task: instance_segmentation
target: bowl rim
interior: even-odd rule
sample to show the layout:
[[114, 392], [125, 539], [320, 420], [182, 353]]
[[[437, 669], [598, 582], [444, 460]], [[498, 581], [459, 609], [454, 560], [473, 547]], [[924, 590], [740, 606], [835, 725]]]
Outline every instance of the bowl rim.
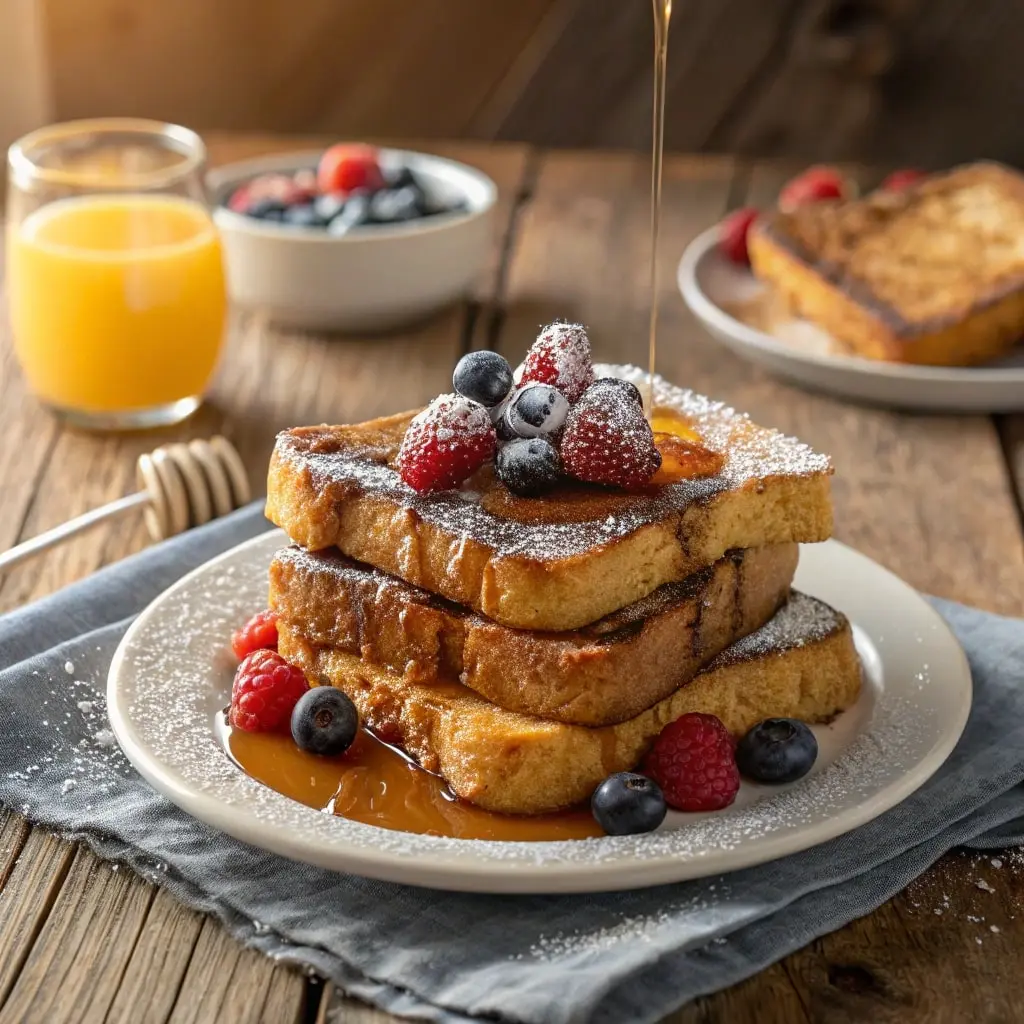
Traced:
[[253, 236], [294, 242], [302, 240], [315, 244], [364, 244], [443, 232], [489, 216], [497, 201], [499, 189], [493, 179], [479, 169], [450, 158], [424, 152], [381, 146], [376, 149], [387, 157], [428, 164], [446, 170], [456, 178], [468, 179], [482, 190], [482, 198], [471, 208], [463, 212], [446, 213], [391, 225], [367, 225], [341, 237], [307, 227], [275, 223], [264, 223], [223, 206], [221, 196], [227, 189], [261, 173], [285, 173], [316, 166], [324, 150], [303, 150], [264, 155], [218, 166], [206, 174], [205, 183], [214, 220], [218, 227]]

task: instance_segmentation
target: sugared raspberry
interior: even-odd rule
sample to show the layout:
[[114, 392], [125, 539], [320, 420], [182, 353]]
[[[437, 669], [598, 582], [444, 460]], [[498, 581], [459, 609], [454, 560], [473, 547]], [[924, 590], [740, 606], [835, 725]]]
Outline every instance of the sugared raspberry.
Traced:
[[800, 205], [827, 199], [846, 198], [850, 191], [848, 184], [836, 168], [825, 166], [812, 166], [792, 179], [781, 189], [778, 199], [778, 208], [784, 212], [791, 212]]
[[669, 805], [679, 810], [693, 812], [718, 810], [728, 806], [733, 802], [740, 786], [740, 779], [735, 758], [733, 738], [719, 719], [711, 714], [687, 713], [668, 725], [661, 731], [644, 763], [644, 771], [659, 784]]
[[457, 487], [495, 453], [496, 433], [487, 410], [477, 403], [455, 394], [446, 394], [439, 397], [413, 419], [406, 431], [397, 458], [397, 466], [403, 480], [416, 491], [423, 493]]
[[591, 346], [584, 327], [579, 324], [555, 322], [542, 329], [523, 362], [523, 371], [519, 383], [536, 382], [555, 386], [570, 403], [575, 403], [594, 379], [594, 374], [591, 361]]
[[652, 431], [641, 406], [621, 388], [608, 386], [598, 381], [587, 390], [568, 414], [559, 452], [566, 472], [583, 481], [627, 488], [642, 486], [650, 480], [661, 464], [661, 456], [655, 445]]
[[750, 260], [748, 249], [748, 233], [758, 215], [758, 209], [751, 207], [744, 207], [729, 214], [721, 223], [719, 246], [725, 256], [734, 263], [749, 266]]
[[895, 171], [888, 175], [879, 186], [882, 191], [896, 192], [901, 191], [917, 183], [927, 176], [925, 172], [915, 169], [908, 168]]
[[262, 649], [276, 649], [278, 644], [277, 622], [278, 614], [269, 608], [256, 614], [247, 622], [233, 633], [231, 644], [234, 653], [240, 660], [255, 651]]
[[233, 682], [230, 720], [233, 727], [250, 732], [285, 732], [289, 729], [292, 710], [308, 688], [307, 680], [301, 670], [287, 662], [275, 651], [261, 649], [249, 654], [238, 667]]

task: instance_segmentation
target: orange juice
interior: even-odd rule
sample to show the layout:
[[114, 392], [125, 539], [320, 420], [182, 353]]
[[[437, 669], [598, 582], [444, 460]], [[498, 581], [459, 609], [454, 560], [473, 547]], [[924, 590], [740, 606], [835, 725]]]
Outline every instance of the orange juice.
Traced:
[[212, 375], [224, 334], [226, 300], [220, 243], [209, 215], [199, 203], [174, 195], [88, 195], [49, 203], [8, 228], [8, 283], [12, 328], [18, 357], [34, 392], [54, 407], [102, 414], [159, 407], [201, 395]]

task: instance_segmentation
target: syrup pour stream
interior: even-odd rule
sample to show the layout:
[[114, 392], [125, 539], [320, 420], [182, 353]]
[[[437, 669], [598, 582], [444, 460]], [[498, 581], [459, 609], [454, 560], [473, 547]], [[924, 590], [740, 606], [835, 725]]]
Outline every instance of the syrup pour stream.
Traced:
[[664, 127], [668, 38], [669, 27], [672, 10], [672, 0], [653, 0], [654, 22], [654, 84], [653, 107], [650, 258], [649, 299], [650, 303], [649, 338], [648, 410], [653, 412], [654, 380], [656, 361], [656, 340], [658, 316], [658, 289], [659, 279], [657, 253], [659, 238], [663, 169]]

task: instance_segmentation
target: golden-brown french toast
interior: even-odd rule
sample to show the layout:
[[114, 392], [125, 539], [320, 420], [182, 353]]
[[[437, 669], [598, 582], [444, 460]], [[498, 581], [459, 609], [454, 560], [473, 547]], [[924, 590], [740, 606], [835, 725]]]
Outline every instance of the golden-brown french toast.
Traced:
[[[514, 628], [550, 630], [576, 630], [646, 596], [663, 584], [680, 581], [735, 549], [828, 539], [832, 528], [829, 459], [797, 441], [756, 425], [735, 410], [656, 378], [654, 419], [656, 430], [676, 424], [725, 458], [721, 470], [713, 475], [629, 491], [566, 482], [541, 498], [516, 497], [497, 480], [492, 463], [485, 464], [459, 489], [420, 495], [404, 484], [395, 468], [396, 456], [412, 412], [355, 425], [296, 428], [279, 434], [269, 470], [267, 516], [308, 551], [337, 546], [343, 553]], [[597, 366], [597, 374], [645, 381], [646, 376], [634, 367]]]
[[1024, 333], [1024, 175], [995, 163], [981, 162], [932, 175], [901, 191], [874, 191], [860, 200], [809, 203], [789, 212], [760, 216], [749, 236], [749, 250], [753, 272], [776, 289], [796, 312], [823, 327], [855, 353], [873, 359], [935, 365], [971, 365], [1006, 353]]
[[270, 568], [270, 604], [289, 625], [317, 645], [334, 647], [404, 676], [410, 682], [429, 683], [456, 679], [499, 707], [553, 720], [598, 727], [630, 719], [677, 689], [729, 645], [765, 624], [786, 600], [798, 560], [798, 546], [789, 544], [734, 552], [679, 583], [665, 584], [647, 597], [580, 630], [557, 633], [511, 629], [340, 554], [336, 549], [311, 554], [295, 546], [279, 552]]
[[341, 650], [313, 644], [283, 621], [279, 629], [279, 653], [302, 669], [312, 683], [336, 685], [352, 698], [365, 725], [389, 742], [397, 744], [425, 768], [442, 776], [457, 796], [491, 811], [531, 815], [564, 808], [589, 798], [596, 786], [611, 773], [636, 768], [663, 727], [685, 713], [697, 711], [716, 715], [734, 735], [740, 735], [764, 718], [778, 716], [822, 723], [857, 700], [862, 679], [848, 620], [821, 602], [797, 592], [766, 626], [726, 649], [687, 684], [637, 716], [619, 724], [596, 729], [545, 720], [498, 708], [471, 690], [456, 683], [419, 684]]

